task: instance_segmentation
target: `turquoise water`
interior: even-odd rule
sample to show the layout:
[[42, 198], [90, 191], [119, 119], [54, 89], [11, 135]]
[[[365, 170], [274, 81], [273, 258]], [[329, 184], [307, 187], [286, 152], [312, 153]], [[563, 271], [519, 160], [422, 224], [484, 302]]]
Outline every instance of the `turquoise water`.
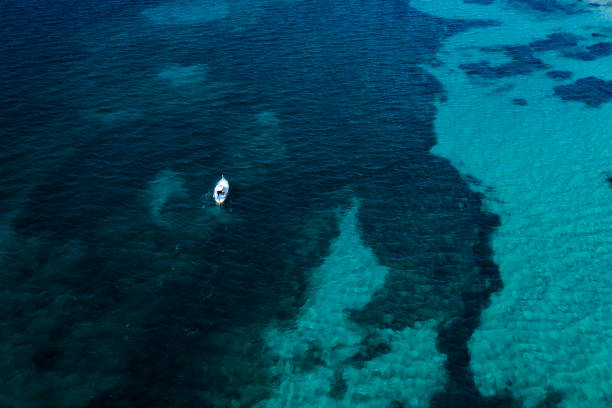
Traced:
[[[0, 407], [546, 407], [607, 407], [612, 399], [612, 333], [610, 277], [612, 258], [612, 6], [608, 1], [520, 0], [425, 1], [177, 0], [55, 2], [29, 0], [0, 3], [3, 63], [0, 69], [0, 126], [6, 143], [0, 154], [0, 273], [2, 294], [0, 336]], [[215, 206], [211, 190], [223, 172], [232, 188], [226, 206]]]
[[[438, 143], [432, 152], [450, 159], [461, 172], [476, 177], [487, 190], [485, 206], [501, 216], [501, 225], [493, 236], [494, 261], [499, 266], [504, 289], [493, 295], [491, 305], [483, 313], [481, 325], [470, 339], [471, 365], [478, 388], [484, 395], [493, 395], [504, 388], [521, 397], [527, 406], [536, 405], [547, 392], [557, 392], [561, 399], [560, 406], [609, 406], [612, 374], [608, 361], [612, 352], [610, 310], [611, 298], [609, 270], [612, 266], [612, 191], [606, 180], [612, 157], [610, 132], [612, 105], [606, 103], [611, 94], [605, 87], [588, 85], [568, 98], [559, 97], [558, 86], [569, 86], [591, 76], [608, 82], [612, 59], [609, 54], [595, 57], [582, 54], [610, 34], [609, 8], [593, 8], [592, 13], [560, 14], [545, 18], [538, 14], [509, 10], [500, 4], [485, 7], [486, 13], [504, 25], [467, 33], [451, 38], [440, 53], [443, 62], [436, 74], [448, 93], [448, 103], [441, 105], [436, 120]], [[547, 68], [534, 67], [530, 75], [512, 75], [496, 81], [462, 75], [455, 68], [463, 63], [488, 59], [489, 52], [482, 48], [533, 43], [536, 39], [548, 39], [562, 31], [565, 39], [536, 43], [534, 54]], [[484, 13], [482, 7], [461, 5], [463, 17]], [[560, 79], [546, 74], [552, 69], [572, 73], [572, 78]], [[529, 31], [523, 30], [525, 18], [539, 21]], [[431, 11], [438, 15], [457, 17], [454, 11]], [[527, 106], [513, 104], [513, 98], [525, 99]], [[479, 45], [480, 49], [465, 49], [466, 42]], [[430, 4], [424, 2], [416, 8], [429, 11]], [[484, 97], [488, 103], [472, 109]]]

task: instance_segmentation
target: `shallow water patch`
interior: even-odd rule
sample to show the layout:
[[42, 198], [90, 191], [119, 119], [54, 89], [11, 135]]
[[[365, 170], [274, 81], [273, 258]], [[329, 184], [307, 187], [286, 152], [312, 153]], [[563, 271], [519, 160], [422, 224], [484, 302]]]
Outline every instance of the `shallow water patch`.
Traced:
[[[388, 269], [377, 264], [372, 250], [363, 245], [357, 226], [357, 207], [352, 207], [343, 217], [338, 238], [332, 244], [330, 253], [321, 265], [310, 275], [308, 295], [297, 317], [295, 328], [273, 328], [265, 336], [271, 357], [278, 362], [271, 370], [280, 377], [279, 389], [258, 406], [302, 406], [309, 403], [318, 406], [379, 406], [395, 402], [412, 407], [425, 407], [433, 393], [444, 385], [443, 357], [435, 351], [435, 331], [431, 322], [400, 330], [382, 329], [368, 332], [351, 321], [349, 311], [363, 307], [375, 291], [383, 285]], [[386, 345], [383, 352], [372, 354], [358, 365], [354, 364], [356, 355], [362, 355], [366, 335], [371, 337], [368, 341]]]
[[[538, 71], [518, 82], [512, 92], [530, 101], [528, 108], [515, 106], [507, 96], [495, 93], [442, 65], [434, 70], [448, 91], [448, 103], [440, 104], [436, 124], [438, 143], [432, 152], [448, 158], [462, 173], [476, 176], [494, 190], [485, 192], [485, 206], [500, 214], [501, 224], [493, 236], [494, 260], [499, 266], [504, 288], [491, 296], [491, 305], [483, 311], [480, 323], [468, 341], [469, 369], [473, 373], [474, 385], [485, 398], [507, 395], [520, 400], [527, 407], [555, 405], [560, 407], [607, 406], [610, 370], [597, 362], [611, 350], [609, 338], [611, 323], [604, 315], [609, 306], [610, 233], [606, 226], [611, 215], [609, 189], [602, 180], [602, 169], [607, 169], [612, 155], [603, 118], [609, 116], [610, 104], [602, 102], [596, 110], [582, 104], [565, 103], [550, 91], [559, 84], [554, 79]], [[568, 16], [557, 15], [549, 21], [531, 21], [527, 14], [517, 19], [498, 5], [490, 5], [493, 14], [504, 19], [504, 29], [495, 29], [496, 38], [515, 38], [505, 43], [528, 43], [558, 30], [558, 26], [576, 27], [572, 34], [588, 39], [591, 27], [600, 23], [597, 13]], [[446, 66], [459, 66], [463, 61], [461, 51], [467, 46], [491, 46], [493, 28], [450, 38], [440, 55]], [[601, 63], [573, 59], [553, 50], [543, 60], [580, 78], [595, 75], [605, 79], [606, 72]]]
[[184, 185], [183, 179], [176, 173], [170, 170], [162, 170], [149, 184], [145, 193], [146, 198], [149, 202], [149, 209], [154, 222], [159, 225], [164, 226], [170, 226], [167, 213], [168, 208], [171, 204], [170, 200], [175, 199], [177, 203], [184, 202], [188, 197]]
[[197, 64], [189, 66], [185, 66], [178, 64], [174, 64], [166, 67], [157, 74], [157, 78], [168, 82], [173, 86], [177, 87], [198, 84], [206, 80], [206, 66], [201, 64]]

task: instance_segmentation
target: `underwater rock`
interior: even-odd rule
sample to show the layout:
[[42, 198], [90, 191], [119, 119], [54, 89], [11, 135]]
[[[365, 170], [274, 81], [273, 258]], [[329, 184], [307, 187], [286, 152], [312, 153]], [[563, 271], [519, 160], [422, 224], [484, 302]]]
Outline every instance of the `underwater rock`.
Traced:
[[612, 43], [608, 42], [600, 42], [587, 47], [587, 51], [582, 51], [572, 54], [567, 55], [568, 57], [578, 59], [585, 61], [590, 61], [607, 56], [612, 55]]
[[587, 77], [578, 80], [572, 84], [558, 86], [554, 88], [556, 95], [567, 101], [579, 101], [583, 102], [589, 106], [596, 107], [612, 99], [612, 81], [607, 81], [594, 77]]
[[570, 79], [573, 74], [573, 73], [569, 71], [564, 71], [554, 70], [546, 73], [546, 75], [553, 79], [563, 80], [564, 79]]
[[520, 3], [536, 11], [547, 12], [549, 13], [561, 11], [567, 14], [576, 14], [582, 12], [582, 11], [579, 7], [569, 3], [561, 2], [557, 0], [511, 0], [510, 3]]
[[535, 408], [554, 408], [559, 406], [563, 399], [563, 395], [560, 391], [551, 388], [551, 389], [547, 390], [545, 398], [537, 404]]
[[404, 404], [397, 400], [392, 400], [389, 406], [389, 408], [404, 408]]
[[335, 400], [342, 400], [348, 389], [347, 384], [342, 375], [342, 370], [336, 370], [333, 376], [333, 380], [330, 387], [329, 395]]
[[475, 75], [491, 79], [500, 78], [518, 75], [524, 75], [532, 73], [534, 70], [546, 68], [546, 64], [540, 59], [534, 56], [533, 52], [529, 46], [507, 46], [503, 48], [504, 53], [513, 60], [507, 63], [495, 66], [488, 61], [483, 61], [476, 63], [461, 64], [459, 68], [463, 69], [469, 75]]
[[508, 46], [504, 47], [504, 51], [506, 55], [512, 58], [515, 63], [520, 63], [526, 65], [532, 66], [535, 68], [540, 68], [545, 65], [540, 59], [534, 56], [533, 51], [530, 47], [522, 45], [516, 46]]
[[360, 350], [349, 359], [356, 368], [363, 368], [366, 362], [391, 352], [391, 346], [376, 336], [368, 336], [360, 343]]
[[488, 60], [476, 63], [462, 64], [458, 67], [466, 71], [466, 75], [475, 75], [490, 79], [501, 78], [521, 74], [527, 74], [532, 71], [529, 69], [521, 68], [511, 63], [505, 64], [498, 66], [492, 66]]
[[547, 35], [547, 39], [541, 40], [537, 40], [530, 43], [529, 46], [533, 51], [545, 51], [556, 50], [562, 48], [576, 46], [580, 38], [570, 33], [554, 33]]

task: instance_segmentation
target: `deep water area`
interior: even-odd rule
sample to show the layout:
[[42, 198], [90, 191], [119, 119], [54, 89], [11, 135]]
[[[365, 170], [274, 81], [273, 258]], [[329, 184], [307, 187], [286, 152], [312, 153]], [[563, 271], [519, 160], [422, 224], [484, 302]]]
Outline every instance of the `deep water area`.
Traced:
[[[495, 350], [494, 342], [474, 337], [483, 324], [483, 315], [505, 291], [503, 252], [493, 242], [513, 220], [506, 215], [504, 186], [462, 156], [449, 153], [450, 118], [455, 114], [458, 134], [499, 134], [496, 122], [476, 133], [472, 113], [501, 99], [513, 109], [529, 112], [541, 106], [537, 94], [521, 93], [516, 82], [539, 74], [552, 103], [592, 113], [609, 107], [611, 82], [601, 70], [585, 72], [571, 64], [605, 64], [610, 58], [612, 28], [597, 27], [598, 36], [538, 29], [528, 38], [500, 37], [494, 45], [481, 41], [452, 48], [454, 39], [508, 28], [503, 16], [588, 19], [597, 12], [586, 4], [561, 1], [451, 1], [439, 7], [468, 12], [464, 15], [431, 10], [421, 1], [238, 0], [28, 1], [0, 3], [3, 63], [0, 67], [0, 127], [5, 143], [0, 154], [0, 287], [2, 292], [0, 336], [0, 407], [12, 407], [476, 407], [564, 406], [571, 391], [553, 382], [529, 396], [516, 387], [537, 388], [513, 377], [490, 384], [481, 378], [497, 378], [494, 355], [483, 365], [474, 345]], [[215, 206], [212, 188], [223, 173], [232, 186], [225, 206]], [[601, 168], [596, 183], [609, 194], [609, 168]], [[455, 90], [465, 80], [465, 95]]]

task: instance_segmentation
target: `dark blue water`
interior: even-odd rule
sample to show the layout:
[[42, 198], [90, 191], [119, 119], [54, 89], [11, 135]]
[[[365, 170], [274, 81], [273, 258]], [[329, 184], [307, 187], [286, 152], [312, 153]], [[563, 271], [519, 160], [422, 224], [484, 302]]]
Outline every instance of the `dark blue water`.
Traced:
[[[449, 162], [428, 152], [434, 143], [435, 103], [445, 98], [442, 85], [422, 67], [433, 62], [443, 40], [455, 32], [494, 22], [443, 20], [419, 13], [406, 1], [370, 1], [254, 2], [233, 7], [229, 15], [187, 24], [159, 24], [144, 15], [159, 2], [90, 1], [8, 1], [1, 4], [0, 126], [5, 143], [0, 154], [0, 190], [2, 311], [0, 407], [250, 406], [266, 398], [279, 381], [270, 372], [261, 333], [273, 321], [290, 327], [305, 300], [309, 272], [323, 261], [338, 232], [338, 208], [347, 208], [358, 198], [361, 238], [390, 271], [385, 285], [364, 309], [351, 311], [351, 319], [364, 328], [404, 328], [433, 318], [440, 321], [437, 349], [446, 356], [447, 386], [431, 399], [430, 406], [514, 406], [520, 403], [503, 395], [486, 399], [478, 395], [470, 370], [467, 343], [491, 294], [502, 286], [489, 243], [499, 218], [482, 210], [482, 195], [472, 191]], [[212, 207], [209, 191], [223, 171], [232, 184], [231, 201], [220, 211]], [[156, 210], [151, 207], [164, 180], [176, 187]], [[354, 357], [354, 365], [388, 350], [384, 347]], [[183, 68], [192, 67], [188, 78], [167, 79]]]

